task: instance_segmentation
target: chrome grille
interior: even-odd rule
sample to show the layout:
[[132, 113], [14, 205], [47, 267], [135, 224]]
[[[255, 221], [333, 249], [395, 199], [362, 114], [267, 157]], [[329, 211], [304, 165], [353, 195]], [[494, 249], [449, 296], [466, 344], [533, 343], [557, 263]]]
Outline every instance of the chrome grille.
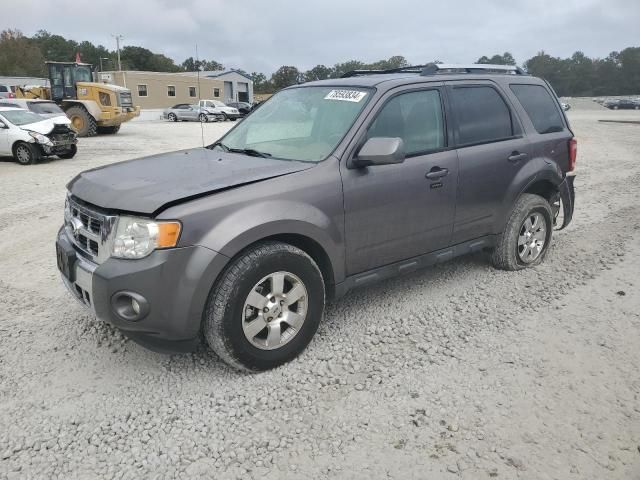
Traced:
[[74, 199], [74, 197], [69, 197], [67, 201], [69, 202], [68, 208], [65, 213], [65, 230], [68, 237], [79, 252], [89, 259], [97, 263], [101, 263], [109, 256], [110, 244], [110, 235], [117, 217], [108, 215], [82, 204]]

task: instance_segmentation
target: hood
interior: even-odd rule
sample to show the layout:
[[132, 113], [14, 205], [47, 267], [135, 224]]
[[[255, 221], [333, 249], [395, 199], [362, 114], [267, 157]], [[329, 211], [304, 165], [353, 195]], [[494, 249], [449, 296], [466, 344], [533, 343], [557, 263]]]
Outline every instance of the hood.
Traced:
[[41, 116], [45, 118], [50, 119], [56, 124], [61, 125], [71, 125], [71, 121], [66, 115], [58, 113], [49, 113], [47, 114], [40, 114]]
[[151, 215], [169, 205], [244, 184], [260, 181], [308, 169], [314, 167], [312, 163], [253, 157], [203, 148], [196, 148], [142, 158], [109, 165], [86, 171], [76, 176], [67, 186], [70, 192], [80, 199], [102, 208]]
[[44, 120], [37, 122], [29, 124], [21, 125], [20, 128], [29, 131], [33, 131], [45, 135], [49, 134], [54, 128], [56, 123], [51, 119], [44, 119]]

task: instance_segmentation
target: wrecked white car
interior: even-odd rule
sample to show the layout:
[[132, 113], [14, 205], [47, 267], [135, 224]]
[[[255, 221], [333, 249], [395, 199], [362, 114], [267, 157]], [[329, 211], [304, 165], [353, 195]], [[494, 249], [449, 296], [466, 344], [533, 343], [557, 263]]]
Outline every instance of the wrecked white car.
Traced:
[[43, 119], [40, 115], [18, 108], [0, 107], [0, 156], [11, 156], [22, 165], [33, 164], [41, 158], [54, 155], [65, 160], [74, 157], [77, 151], [77, 133], [66, 124], [57, 122], [53, 119]]

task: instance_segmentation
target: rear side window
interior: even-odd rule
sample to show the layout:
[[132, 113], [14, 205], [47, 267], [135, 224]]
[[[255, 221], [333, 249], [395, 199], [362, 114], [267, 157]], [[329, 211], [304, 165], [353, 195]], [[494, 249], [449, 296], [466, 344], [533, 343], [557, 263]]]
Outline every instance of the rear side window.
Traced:
[[464, 145], [486, 143], [498, 141], [513, 137], [513, 125], [510, 110], [502, 98], [494, 88], [487, 86], [472, 86], [470, 87], [456, 87], [452, 90], [453, 102], [458, 125], [458, 143]]
[[564, 126], [556, 103], [549, 93], [544, 87], [537, 85], [514, 84], [509, 86], [516, 96], [528, 115], [538, 133], [543, 134], [564, 131]]
[[8, 88], [5, 86], [4, 85], [0, 85], [0, 92], [8, 92]]

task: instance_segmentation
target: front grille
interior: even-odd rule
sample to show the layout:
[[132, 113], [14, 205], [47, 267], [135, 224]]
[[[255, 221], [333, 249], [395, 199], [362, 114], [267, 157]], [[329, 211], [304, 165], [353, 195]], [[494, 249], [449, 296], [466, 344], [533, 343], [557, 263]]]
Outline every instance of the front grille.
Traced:
[[132, 97], [130, 92], [121, 92], [119, 93], [120, 105], [122, 107], [132, 107], [133, 105]]
[[109, 249], [108, 242], [111, 231], [115, 222], [116, 217], [101, 213], [85, 205], [73, 197], [69, 197], [68, 201], [69, 203], [67, 211], [65, 215], [65, 224], [67, 235], [80, 254], [97, 263], [102, 263], [109, 255]]

